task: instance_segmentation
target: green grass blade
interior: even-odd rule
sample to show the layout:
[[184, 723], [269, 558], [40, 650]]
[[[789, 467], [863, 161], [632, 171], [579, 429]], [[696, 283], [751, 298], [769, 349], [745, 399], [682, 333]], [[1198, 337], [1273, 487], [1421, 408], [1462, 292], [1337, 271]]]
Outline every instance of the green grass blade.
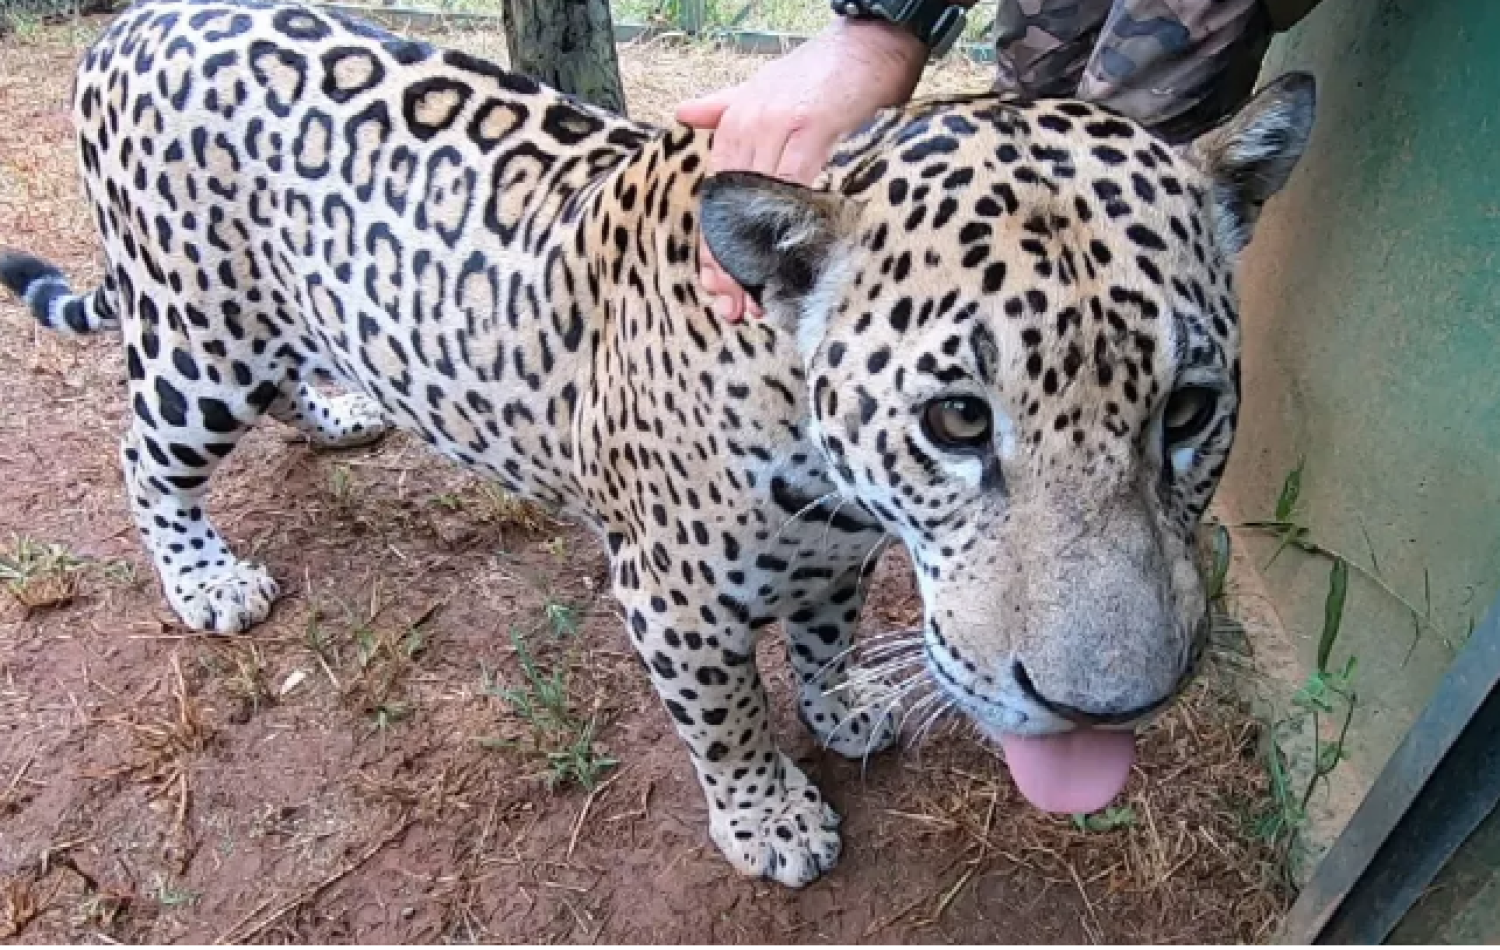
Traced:
[[1382, 573], [1375, 549], [1367, 528], [1362, 517], [1359, 517], [1359, 526], [1366, 545], [1367, 551], [1371, 564], [1371, 569], [1374, 574], [1378, 576]]
[[1290, 520], [1300, 495], [1301, 485], [1305, 461], [1299, 461], [1297, 466], [1289, 472], [1285, 479], [1276, 504], [1275, 513], [1276, 520], [1284, 522]]
[[1329, 659], [1340, 630], [1347, 596], [1348, 578], [1349, 571], [1347, 562], [1341, 558], [1336, 558], [1330, 570], [1329, 588], [1325, 604], [1324, 622], [1317, 649], [1317, 670], [1321, 673], [1326, 672]]
[[1214, 526], [1210, 541], [1211, 557], [1211, 572], [1207, 586], [1208, 599], [1212, 602], [1220, 600], [1226, 592], [1226, 583], [1232, 560], [1232, 541], [1229, 531], [1223, 524]]

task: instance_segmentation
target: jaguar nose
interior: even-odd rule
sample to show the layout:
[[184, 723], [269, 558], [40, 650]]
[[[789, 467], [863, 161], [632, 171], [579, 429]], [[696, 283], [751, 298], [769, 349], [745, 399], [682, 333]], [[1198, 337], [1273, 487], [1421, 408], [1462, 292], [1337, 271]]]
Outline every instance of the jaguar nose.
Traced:
[[1098, 711], [1090, 710], [1052, 700], [1043, 695], [1037, 689], [1021, 661], [1016, 661], [1013, 666], [1013, 673], [1017, 683], [1025, 695], [1034, 702], [1056, 715], [1077, 725], [1089, 727], [1127, 724], [1143, 718], [1165, 706], [1177, 694], [1175, 690], [1158, 700], [1146, 705], [1123, 711], [1102, 710]]

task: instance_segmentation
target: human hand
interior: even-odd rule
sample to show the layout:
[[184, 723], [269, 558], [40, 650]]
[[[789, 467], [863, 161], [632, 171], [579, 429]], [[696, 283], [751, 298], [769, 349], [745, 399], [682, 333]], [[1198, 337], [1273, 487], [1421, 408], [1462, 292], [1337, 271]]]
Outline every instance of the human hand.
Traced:
[[[885, 22], [838, 19], [833, 25], [786, 56], [773, 60], [740, 85], [680, 105], [675, 116], [680, 122], [699, 129], [715, 129], [710, 171], [750, 170], [807, 186], [818, 176], [838, 140], [867, 122], [878, 110], [907, 101], [917, 85], [928, 54], [927, 46], [903, 29]], [[758, 316], [758, 310], [700, 241], [701, 281], [719, 317], [736, 323], [748, 312]]]

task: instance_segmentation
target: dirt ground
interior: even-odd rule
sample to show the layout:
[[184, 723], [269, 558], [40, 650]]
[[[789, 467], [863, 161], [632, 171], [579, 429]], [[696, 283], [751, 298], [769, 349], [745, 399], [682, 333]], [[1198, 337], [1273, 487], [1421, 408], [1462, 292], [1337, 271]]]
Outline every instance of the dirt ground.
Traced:
[[[845, 816], [845, 855], [834, 874], [799, 893], [737, 877], [712, 847], [693, 773], [602, 589], [606, 567], [593, 539], [575, 527], [541, 520], [399, 436], [368, 450], [319, 454], [272, 424], [255, 431], [217, 477], [210, 504], [236, 549], [268, 563], [287, 592], [268, 623], [241, 639], [200, 637], [173, 622], [125, 513], [115, 454], [126, 376], [115, 340], [67, 341], [41, 335], [9, 300], [0, 309], [0, 555], [31, 572], [0, 595], [0, 937], [30, 942], [183, 941], [305, 942], [1215, 942], [1263, 940], [1285, 906], [1269, 854], [1247, 831], [1266, 789], [1255, 755], [1257, 729], [1214, 674], [1150, 731], [1124, 807], [1081, 824], [1028, 811], [993, 754], [960, 725], [939, 729], [918, 748], [856, 764], [820, 752], [793, 717], [777, 638], [763, 646], [784, 742]], [[67, 101], [73, 63], [97, 23], [31, 29], [0, 43], [0, 241], [55, 258], [84, 286], [99, 275], [98, 243], [77, 192]], [[723, 54], [651, 46], [622, 53], [635, 114], [656, 119], [679, 96], [738, 78], [755, 63]], [[919, 610], [900, 554], [882, 564], [864, 626], [870, 633], [913, 625]], [[518, 642], [536, 671], [530, 698], [552, 696], [549, 714], [529, 725], [512, 692], [525, 684]], [[951, 66], [934, 81], [973, 85], [983, 74]]]

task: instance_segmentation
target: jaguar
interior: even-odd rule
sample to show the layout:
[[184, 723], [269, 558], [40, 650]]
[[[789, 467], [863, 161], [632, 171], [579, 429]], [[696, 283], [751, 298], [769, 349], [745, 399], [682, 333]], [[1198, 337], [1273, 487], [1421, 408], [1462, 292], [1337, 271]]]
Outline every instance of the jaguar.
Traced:
[[[780, 622], [804, 724], [834, 753], [862, 757], [896, 742], [904, 691], [857, 677], [854, 633], [873, 567], [888, 544], [905, 545], [924, 607], [915, 675], [998, 743], [1021, 790], [1040, 808], [1080, 812], [1108, 801], [1126, 781], [1135, 731], [1173, 699], [1196, 669], [1209, 622], [1194, 537], [1231, 451], [1239, 396], [1240, 342], [1234, 268], [1266, 201], [1285, 185], [1309, 139], [1316, 95], [1309, 75], [1273, 80], [1226, 123], [1187, 145], [1169, 145], [1130, 120], [1082, 101], [975, 96], [926, 99], [884, 113], [843, 142], [814, 188], [709, 168], [710, 133], [641, 123], [594, 108], [472, 55], [397, 36], [325, 8], [259, 0], [143, 0], [123, 11], [81, 59], [73, 97], [80, 169], [107, 265], [98, 287], [76, 294], [56, 266], [15, 250], [0, 257], [0, 280], [54, 331], [122, 335], [130, 411], [119, 454], [130, 507], [169, 604], [187, 627], [230, 635], [266, 619], [280, 590], [268, 568], [236, 557], [204, 508], [210, 477], [248, 428], [267, 415], [329, 449], [362, 445], [400, 428], [487, 480], [598, 529], [629, 638], [688, 751], [708, 804], [710, 837], [739, 871], [800, 887], [833, 868], [840, 852], [839, 816], [775, 741], [755, 644]], [[720, 321], [696, 281], [701, 240], [763, 308], [763, 322]]]

